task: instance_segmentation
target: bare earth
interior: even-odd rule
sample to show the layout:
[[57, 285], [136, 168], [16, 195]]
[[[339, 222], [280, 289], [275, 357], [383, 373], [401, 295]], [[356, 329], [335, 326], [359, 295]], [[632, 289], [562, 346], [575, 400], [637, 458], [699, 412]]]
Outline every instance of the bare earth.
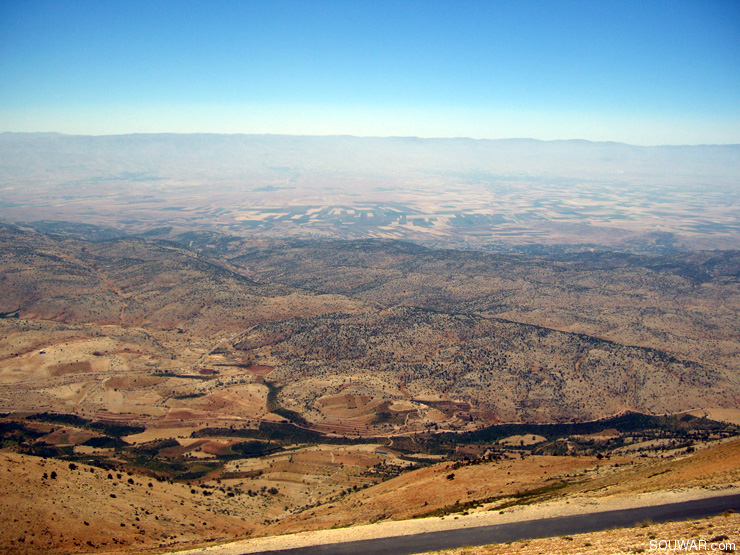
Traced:
[[[522, 507], [515, 507], [499, 512], [479, 512], [467, 515], [385, 522], [363, 526], [331, 530], [324, 530], [248, 540], [217, 546], [181, 552], [184, 555], [237, 555], [245, 553], [257, 553], [270, 550], [284, 549], [387, 537], [401, 536], [431, 532], [484, 526], [565, 516], [589, 514], [604, 511], [625, 509], [680, 502], [739, 493], [740, 484], [718, 488], [687, 488], [629, 496], [601, 498], [597, 499], [581, 496], [567, 500]], [[732, 525], [736, 538], [740, 528], [740, 517], [733, 514], [731, 518], [708, 520]], [[489, 547], [482, 547], [477, 551], [450, 550], [444, 553], [504, 553], [509, 551], [497, 551]], [[678, 530], [683, 530], [684, 525], [666, 528], [666, 533], [670, 530], [672, 534]], [[532, 540], [518, 544], [539, 542], [543, 545], [556, 540]], [[635, 530], [624, 530], [618, 537], [635, 535]], [[608, 533], [581, 534], [582, 537], [601, 536]], [[652, 524], [653, 529], [663, 528], [668, 526]], [[600, 552], [594, 544], [594, 550], [588, 552]], [[564, 544], [571, 547], [579, 544]]]

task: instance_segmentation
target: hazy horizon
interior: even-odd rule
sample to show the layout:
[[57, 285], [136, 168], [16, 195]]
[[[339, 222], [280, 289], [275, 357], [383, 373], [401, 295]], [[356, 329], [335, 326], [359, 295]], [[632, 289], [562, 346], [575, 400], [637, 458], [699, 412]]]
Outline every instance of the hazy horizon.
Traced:
[[214, 136], [260, 136], [320, 138], [385, 139], [399, 139], [439, 141], [453, 141], [502, 142], [511, 141], [551, 143], [579, 143], [610, 144], [649, 148], [672, 147], [700, 147], [704, 146], [731, 147], [740, 146], [740, 140], [735, 143], [668, 143], [645, 145], [613, 140], [594, 140], [577, 137], [558, 139], [542, 139], [534, 137], [518, 136], [491, 138], [479, 138], [467, 136], [431, 136], [427, 137], [415, 135], [363, 135], [344, 133], [310, 134], [287, 133], [213, 132], [174, 132], [168, 131], [148, 132], [112, 133], [69, 133], [60, 131], [51, 130], [47, 131], [0, 131], [0, 135], [9, 135], [13, 134], [22, 135], [55, 135], [73, 137], [123, 137], [141, 135], [147, 136], [166, 135], [195, 136], [199, 135]]
[[0, 131], [100, 135], [146, 133], [278, 134], [282, 135], [499, 139], [525, 136], [540, 140], [583, 140], [641, 145], [740, 144], [740, 51], [740, 5], [732, 2], [677, 3], [499, 2], [304, 2], [276, 1], [267, 3], [215, 2], [204, 5], [192, 2], [101, 4], [79, 2], [5, 3], [0, 8]]
[[596, 243], [622, 248], [643, 248], [658, 241], [665, 248], [735, 248], [740, 232], [737, 220], [737, 177], [740, 173], [740, 145], [642, 147], [625, 144], [571, 141], [436, 139], [332, 136], [153, 134], [103, 136], [47, 134], [1, 134], [0, 139], [0, 217], [9, 221], [57, 220], [78, 221], [140, 232], [167, 225], [180, 229], [215, 229], [228, 233], [281, 237], [292, 236], [405, 239], [438, 246], [487, 248], [502, 244], [558, 243]]

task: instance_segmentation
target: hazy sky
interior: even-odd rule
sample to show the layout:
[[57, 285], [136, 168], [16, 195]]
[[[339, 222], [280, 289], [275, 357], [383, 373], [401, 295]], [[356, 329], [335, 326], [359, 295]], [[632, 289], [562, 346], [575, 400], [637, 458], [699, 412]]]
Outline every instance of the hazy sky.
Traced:
[[740, 143], [740, 0], [535, 2], [479, 1], [278, 1], [54, 1], [0, 0], [0, 131], [58, 131], [67, 133], [194, 132], [448, 136], [610, 140], [642, 144]]

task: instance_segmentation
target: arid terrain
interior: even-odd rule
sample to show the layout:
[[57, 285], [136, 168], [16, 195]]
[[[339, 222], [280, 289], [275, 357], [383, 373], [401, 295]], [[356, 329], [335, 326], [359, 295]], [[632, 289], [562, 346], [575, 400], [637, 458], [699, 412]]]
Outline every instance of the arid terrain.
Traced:
[[90, 242], [5, 227], [3, 233], [2, 357], [0, 367], [4, 410], [67, 412], [78, 416], [122, 420], [138, 425], [206, 424], [250, 426], [265, 418], [291, 421], [319, 432], [364, 436], [439, 430], [471, 430], [495, 423], [589, 421], [630, 410], [651, 414], [738, 408], [738, 271], [740, 260], [736, 252], [636, 255], [597, 252], [530, 257], [432, 250], [396, 242], [253, 242], [235, 237], [187, 233], [168, 241], [134, 238]]
[[[290, 502], [291, 494], [283, 489], [297, 483], [284, 474], [288, 461], [284, 457], [282, 469], [275, 459], [269, 474], [256, 480], [235, 476], [187, 482], [156, 479], [136, 468], [119, 468], [6, 452], [0, 454], [0, 483], [3, 489], [2, 536], [0, 547], [3, 553], [128, 553], [161, 552], [244, 539], [237, 544], [211, 550], [214, 555], [245, 552], [491, 524], [682, 500], [737, 491], [739, 476], [738, 441], [701, 448], [694, 453], [676, 452], [657, 457], [557, 457], [509, 453], [498, 460], [478, 462], [467, 460], [438, 463], [404, 473], [379, 484], [325, 499], [321, 504], [292, 513], [283, 511], [281, 505]], [[646, 523], [637, 529], [578, 535], [572, 539], [534, 540], [479, 549], [468, 553], [507, 553], [514, 545], [535, 552], [576, 547], [583, 553], [618, 552], [644, 546], [650, 538], [698, 538], [709, 540], [725, 534], [731, 542], [740, 540], [736, 514], [707, 520], [661, 525]], [[339, 464], [358, 464], [344, 456], [322, 464], [336, 475], [341, 473]], [[305, 473], [309, 467], [302, 466], [303, 487], [310, 487], [314, 475]], [[265, 489], [259, 483], [276, 485]], [[313, 533], [305, 530], [328, 530]]]
[[68, 233], [47, 234], [6, 224], [0, 236], [2, 260], [0, 339], [0, 474], [3, 484], [4, 553], [162, 551], [231, 540], [408, 519], [452, 519], [499, 512], [517, 506], [696, 487], [737, 485], [738, 383], [738, 255], [735, 251], [657, 254], [548, 250], [532, 255], [438, 250], [401, 242], [250, 239], [208, 232], [85, 241]]
[[[638, 498], [655, 505], [666, 497], [710, 495], [740, 487], [740, 265], [737, 182], [740, 158], [737, 147], [633, 147], [611, 143], [236, 136], [167, 136], [76, 137], [52, 134], [2, 134], [0, 138], [0, 517], [0, 553], [152, 553], [244, 540], [256, 550], [255, 538], [293, 534], [359, 534], [359, 529], [416, 531], [494, 522], [540, 511], [588, 510]], [[664, 523], [629, 532], [532, 541], [525, 548], [533, 552], [631, 552], [644, 547], [627, 540], [674, 530]], [[680, 525], [682, 534], [737, 536], [737, 518], [733, 515]], [[525, 546], [511, 544], [465, 552], [506, 553]]]

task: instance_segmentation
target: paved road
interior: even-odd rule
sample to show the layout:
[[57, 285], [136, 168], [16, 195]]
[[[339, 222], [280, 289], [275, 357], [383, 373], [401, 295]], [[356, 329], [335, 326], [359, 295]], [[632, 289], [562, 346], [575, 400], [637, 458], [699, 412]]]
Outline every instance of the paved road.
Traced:
[[599, 531], [614, 527], [629, 527], [644, 521], [662, 522], [714, 516], [730, 509], [740, 512], [740, 494], [678, 503], [654, 506], [528, 521], [403, 536], [261, 552], [265, 555], [407, 555], [429, 551], [513, 541], [543, 537], [550, 537]]

